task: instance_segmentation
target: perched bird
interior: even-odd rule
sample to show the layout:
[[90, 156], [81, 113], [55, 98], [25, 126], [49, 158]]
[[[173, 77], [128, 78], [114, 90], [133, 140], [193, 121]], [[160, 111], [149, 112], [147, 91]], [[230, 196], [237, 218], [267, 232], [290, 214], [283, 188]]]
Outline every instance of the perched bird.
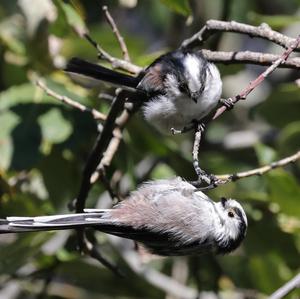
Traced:
[[222, 88], [222, 83], [219, 72], [216, 66], [205, 59], [200, 51], [195, 52], [184, 49], [180, 49], [161, 56], [156, 60], [136, 77], [114, 71], [99, 65], [88, 62], [78, 58], [72, 58], [66, 66], [65, 71], [69, 73], [74, 77], [74, 74], [90, 77], [94, 79], [109, 82], [127, 88], [138, 90], [146, 95], [143, 99], [142, 111], [146, 120], [162, 133], [170, 134], [172, 130], [181, 130], [186, 127], [190, 126], [193, 122], [199, 122], [215, 108], [220, 100]]
[[189, 183], [178, 177], [173, 179], [151, 181], [143, 184], [126, 199], [111, 209], [88, 209], [85, 213], [77, 214], [31, 217], [10, 217], [0, 220], [0, 233], [29, 232], [48, 230], [55, 230], [85, 227], [91, 227], [105, 233], [134, 240], [141, 243], [152, 253], [164, 256], [196, 255], [206, 253], [229, 253], [238, 247], [244, 238], [247, 230], [247, 217], [241, 205], [236, 200], [223, 198], [220, 202], [216, 203]]

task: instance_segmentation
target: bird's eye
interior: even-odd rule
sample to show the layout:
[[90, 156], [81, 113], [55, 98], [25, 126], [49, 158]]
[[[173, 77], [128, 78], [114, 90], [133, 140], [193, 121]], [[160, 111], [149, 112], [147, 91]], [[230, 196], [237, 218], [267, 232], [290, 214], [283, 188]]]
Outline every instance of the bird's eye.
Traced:
[[234, 217], [234, 213], [231, 211], [229, 211], [228, 214], [229, 217], [232, 218]]

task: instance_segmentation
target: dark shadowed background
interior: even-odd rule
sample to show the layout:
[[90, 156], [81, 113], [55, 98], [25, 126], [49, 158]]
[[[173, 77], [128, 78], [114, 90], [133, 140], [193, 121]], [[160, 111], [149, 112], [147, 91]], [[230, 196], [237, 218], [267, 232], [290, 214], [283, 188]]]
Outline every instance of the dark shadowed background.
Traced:
[[[107, 85], [94, 89], [85, 89], [74, 83], [61, 70], [69, 58], [76, 56], [97, 62], [96, 50], [76, 33], [82, 26], [82, 18], [86, 23], [92, 36], [112, 55], [121, 57], [120, 48], [100, 8], [106, 3], [126, 42], [132, 62], [144, 67], [159, 55], [180, 45], [183, 40], [199, 30], [210, 19], [233, 20], [259, 26], [263, 22], [291, 37], [296, 37], [300, 31], [300, 0], [262, 0], [197, 0], [187, 1], [181, 0], [141, 1], [136, 0], [100, 1], [1, 0], [0, 5], [0, 216], [16, 215], [29, 216], [68, 213], [68, 204], [77, 194], [84, 165], [97, 134], [97, 124], [90, 114], [80, 112], [48, 96], [33, 83], [40, 76], [50, 88], [87, 106], [107, 113], [111, 101], [100, 93], [113, 94], [113, 89]], [[146, 267], [164, 273], [183, 284], [200, 291], [204, 299], [217, 293], [223, 298], [258, 298], [271, 293], [300, 271], [300, 166], [299, 161], [282, 169], [277, 169], [260, 177], [255, 176], [222, 186], [208, 193], [213, 199], [218, 200], [220, 196], [236, 198], [243, 204], [249, 219], [249, 228], [247, 236], [241, 247], [229, 256], [205, 256], [181, 258], [143, 258]], [[124, 255], [124, 248], [102, 233], [95, 234], [101, 252], [125, 274], [125, 278], [120, 278], [91, 258], [80, 256], [76, 250], [76, 235], [74, 231], [0, 235], [0, 299], [31, 298], [173, 298], [148, 279], [134, 272]], [[292, 154], [300, 148], [300, 97], [299, 70], [278, 69], [244, 101], [239, 102], [235, 108], [210, 124], [200, 148], [200, 161], [203, 168], [215, 174], [231, 173], [255, 168]], [[116, 188], [121, 194], [133, 190], [142, 180], [171, 177], [179, 175], [187, 179], [195, 179], [191, 158], [193, 135], [189, 133], [181, 136], [162, 136], [146, 123], [137, 113], [124, 131], [122, 144], [107, 172], [108, 179], [122, 178]], [[234, 51], [245, 50], [281, 54], [283, 49], [267, 41], [231, 33], [214, 35], [203, 47], [211, 50]], [[247, 65], [218, 65], [224, 82], [223, 97], [235, 96], [266, 67]], [[88, 207], [109, 207], [112, 203], [102, 184], [97, 182], [92, 188], [87, 203]], [[289, 298], [299, 298], [300, 292], [294, 291]], [[129, 243], [131, 252], [135, 246]]]

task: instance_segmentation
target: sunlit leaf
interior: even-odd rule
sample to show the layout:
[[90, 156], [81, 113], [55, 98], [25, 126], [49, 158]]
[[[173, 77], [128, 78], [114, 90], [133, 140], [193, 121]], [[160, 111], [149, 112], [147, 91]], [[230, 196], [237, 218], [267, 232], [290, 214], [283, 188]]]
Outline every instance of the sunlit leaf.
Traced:
[[85, 24], [82, 17], [78, 11], [71, 4], [64, 1], [55, 1], [55, 4], [61, 8], [66, 17], [66, 19], [69, 25], [70, 26], [75, 29], [78, 33], [82, 33], [87, 31], [86, 28]]
[[161, 0], [161, 2], [167, 6], [172, 10], [177, 13], [181, 14], [185, 16], [187, 16], [191, 14], [191, 8], [190, 8], [188, 0]]
[[50, 0], [45, 0], [36, 2], [34, 6], [32, 6], [32, 1], [30, 0], [18, 0], [18, 4], [20, 8], [26, 19], [26, 28], [28, 33], [31, 37], [36, 34], [41, 22], [45, 20], [53, 20], [56, 16], [56, 11], [55, 7]]
[[24, 33], [24, 28], [22, 24], [22, 19], [18, 16], [14, 15], [12, 16], [7, 18], [0, 23], [0, 41], [13, 52], [21, 55], [25, 53], [25, 46], [21, 39], [21, 38]]
[[264, 165], [269, 164], [275, 161], [276, 157], [276, 151], [270, 147], [267, 146], [263, 144], [260, 143], [256, 145], [255, 148], [260, 165]]
[[277, 30], [288, 26], [292, 24], [300, 21], [300, 17], [299, 16], [289, 15], [264, 15], [251, 11], [253, 12], [248, 13], [249, 20], [255, 25], [259, 25], [262, 23], [267, 23], [273, 29]]
[[300, 102], [299, 87], [296, 86], [296, 84], [283, 84], [278, 87], [273, 89], [273, 90], [269, 97], [262, 104], [258, 105], [257, 109], [258, 113], [272, 125], [280, 128], [285, 126], [291, 122], [299, 120]]
[[278, 144], [282, 153], [286, 154], [290, 154], [299, 150], [300, 148], [300, 121], [295, 121], [297, 122], [292, 122], [285, 127], [283, 129], [280, 133], [278, 139]]
[[298, 217], [300, 214], [300, 207], [299, 203], [300, 193], [300, 186], [296, 179], [293, 176], [281, 169], [278, 169], [268, 173], [267, 178], [269, 193], [270, 196], [269, 199], [272, 202], [276, 202], [279, 206], [280, 211], [289, 215]]
[[15, 126], [19, 123], [19, 119], [15, 114], [11, 112], [8, 112], [4, 114], [0, 114], [0, 129], [1, 127], [0, 134], [0, 169], [7, 169], [7, 168], [10, 164], [12, 156], [13, 147], [12, 145], [12, 141], [10, 136], [11, 132]]
[[58, 108], [53, 108], [39, 118], [39, 123], [41, 126], [42, 133], [43, 137], [44, 140], [51, 143], [60, 143], [64, 141], [69, 137], [72, 132], [72, 128], [71, 124], [67, 121], [65, 119]]

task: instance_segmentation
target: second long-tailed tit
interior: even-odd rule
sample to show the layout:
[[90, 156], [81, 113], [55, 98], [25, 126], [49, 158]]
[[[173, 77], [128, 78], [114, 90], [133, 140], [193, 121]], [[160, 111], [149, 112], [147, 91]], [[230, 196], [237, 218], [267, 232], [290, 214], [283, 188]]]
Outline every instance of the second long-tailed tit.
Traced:
[[193, 255], [207, 253], [229, 253], [238, 247], [244, 238], [247, 230], [247, 217], [241, 205], [236, 200], [223, 198], [220, 202], [215, 202], [187, 182], [178, 177], [173, 179], [151, 181], [142, 185], [126, 199], [111, 209], [92, 209], [80, 214], [74, 214], [34, 217], [9, 217], [0, 220], [0, 233], [25, 232], [32, 232], [46, 230], [55, 230], [84, 227], [91, 227], [106, 233], [134, 240], [143, 244], [152, 253], [165, 256]]
[[67, 65], [65, 71], [94, 78], [95, 79], [105, 81], [125, 87], [134, 88], [146, 94], [142, 107], [144, 118], [161, 132], [169, 134], [172, 129], [180, 130], [191, 125], [194, 122], [199, 122], [215, 108], [220, 100], [222, 88], [222, 83], [219, 72], [216, 66], [205, 59], [200, 51], [195, 52], [183, 49], [168, 53], [159, 57], [148, 67], [136, 77], [128, 75], [105, 68], [102, 66], [88, 62], [78, 58], [72, 58]]

